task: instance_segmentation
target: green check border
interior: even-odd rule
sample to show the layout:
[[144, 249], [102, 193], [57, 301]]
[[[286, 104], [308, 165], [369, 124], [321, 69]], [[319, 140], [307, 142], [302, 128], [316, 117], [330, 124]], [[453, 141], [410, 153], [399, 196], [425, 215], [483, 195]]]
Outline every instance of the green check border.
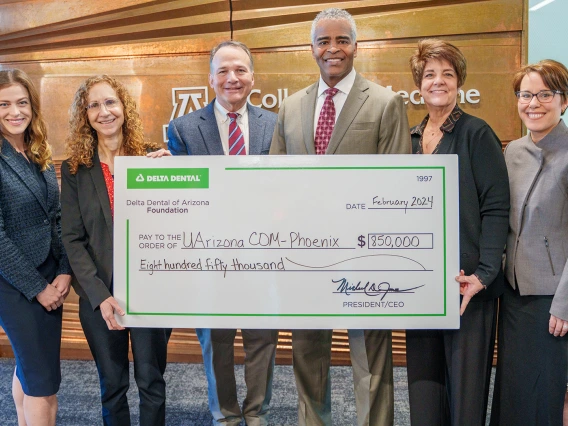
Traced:
[[[195, 317], [305, 317], [443, 317], [447, 316], [447, 278], [445, 272], [443, 280], [444, 294], [443, 313], [435, 314], [325, 314], [254, 314], [232, 313], [189, 313], [183, 312], [179, 313], [169, 312], [136, 312], [130, 309], [130, 261], [129, 254], [130, 250], [129, 227], [129, 221], [127, 218], [126, 223], [126, 313], [129, 315], [162, 316], [170, 317], [174, 316]], [[235, 167], [228, 167], [224, 169], [227, 171], [241, 171], [296, 170], [442, 170], [443, 210], [443, 233], [444, 237], [443, 260], [443, 270], [446, 271], [447, 263], [447, 254], [446, 237], [447, 233], [446, 212], [446, 166], [391, 166], [377, 167], [370, 166], [366, 167]]]

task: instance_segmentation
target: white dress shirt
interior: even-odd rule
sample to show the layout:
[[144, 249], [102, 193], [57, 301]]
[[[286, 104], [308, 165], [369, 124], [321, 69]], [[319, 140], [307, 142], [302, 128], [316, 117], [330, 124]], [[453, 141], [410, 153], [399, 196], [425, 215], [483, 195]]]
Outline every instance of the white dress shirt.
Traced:
[[[336, 115], [334, 120], [336, 121], [344, 105], [348, 95], [353, 86], [356, 76], [356, 72], [354, 67], [349, 74], [344, 77], [341, 81], [337, 83], [334, 87], [339, 90], [335, 96], [332, 99], [334, 103]], [[320, 76], [314, 119], [314, 140], [318, 121], [326, 96], [324, 93], [329, 87], [325, 82], [321, 76]]]
[[[230, 120], [227, 114], [230, 112], [224, 108], [219, 102], [215, 102], [214, 107], [214, 111], [217, 124], [223, 148], [224, 154], [229, 156], [229, 126]], [[235, 112], [238, 114], [237, 123], [241, 130], [244, 140], [246, 153], [249, 154], [249, 136], [248, 113], [247, 102], [245, 105]]]

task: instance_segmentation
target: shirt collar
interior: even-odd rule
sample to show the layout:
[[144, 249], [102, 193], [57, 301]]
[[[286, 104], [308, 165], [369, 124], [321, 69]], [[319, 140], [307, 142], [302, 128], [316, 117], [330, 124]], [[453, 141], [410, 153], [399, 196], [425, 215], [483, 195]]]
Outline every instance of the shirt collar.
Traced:
[[[227, 115], [230, 112], [225, 108], [223, 107], [218, 101], [214, 102], [214, 106], [216, 110], [219, 114], [218, 115], [221, 120], [222, 124], [223, 123], [229, 119]], [[240, 109], [235, 112], [239, 115], [239, 118], [241, 118], [246, 114], [247, 110], [247, 103], [245, 103]]]
[[[348, 74], [339, 82], [334, 86], [337, 89], [341, 92], [347, 95], [350, 91], [354, 84], [355, 79], [357, 74], [354, 68], [352, 68], [351, 72]], [[329, 87], [320, 75], [319, 83], [318, 88], [318, 97], [322, 95]]]
[[[446, 119], [440, 128], [443, 132], [448, 133], [452, 133], [456, 123], [463, 114], [463, 110], [456, 104], [449, 116]], [[429, 113], [419, 125], [415, 127], [411, 130], [411, 134], [416, 134], [422, 136], [425, 128], [429, 119]]]

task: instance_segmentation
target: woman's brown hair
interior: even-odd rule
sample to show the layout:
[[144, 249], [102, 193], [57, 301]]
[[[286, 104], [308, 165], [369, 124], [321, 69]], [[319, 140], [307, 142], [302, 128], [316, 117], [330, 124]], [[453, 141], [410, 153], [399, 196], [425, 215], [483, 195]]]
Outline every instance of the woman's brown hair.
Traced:
[[[535, 64], [530, 64], [522, 67], [513, 77], [513, 87], [515, 92], [519, 91], [523, 78], [527, 75], [533, 72], [538, 74], [542, 79], [544, 83], [550, 90], [563, 92], [561, 94], [563, 104], [568, 98], [568, 69], [560, 62], [550, 59], [544, 59]], [[562, 114], [567, 110], [565, 109]]]
[[456, 72], [458, 87], [462, 87], [465, 82], [467, 75], [467, 62], [462, 52], [455, 46], [442, 40], [436, 39], [423, 39], [418, 42], [418, 48], [410, 59], [410, 65], [415, 85], [420, 89], [425, 67], [428, 61], [433, 59], [439, 61], [444, 60], [448, 61]]
[[93, 166], [93, 158], [98, 143], [97, 134], [90, 124], [87, 113], [88, 93], [93, 86], [100, 83], [105, 83], [114, 89], [124, 109], [124, 123], [122, 127], [123, 139], [122, 148], [125, 156], [143, 156], [150, 150], [155, 150], [162, 147], [158, 144], [145, 140], [143, 130], [142, 123], [136, 108], [136, 103], [123, 84], [111, 76], [105, 75], [99, 75], [89, 78], [83, 82], [75, 94], [70, 108], [69, 133], [66, 142], [69, 169], [72, 174], [76, 174], [79, 166], [83, 165], [89, 168]]
[[[26, 153], [29, 159], [40, 166], [40, 171], [45, 171], [52, 163], [51, 157], [52, 153], [51, 148], [47, 141], [47, 129], [42, 115], [40, 109], [40, 103], [39, 94], [30, 78], [24, 71], [17, 69], [9, 69], [0, 71], [0, 90], [16, 84], [21, 85], [27, 90], [31, 106], [32, 112], [31, 122], [26, 129], [24, 134], [24, 138]], [[2, 134], [2, 128], [0, 125], [0, 134]]]

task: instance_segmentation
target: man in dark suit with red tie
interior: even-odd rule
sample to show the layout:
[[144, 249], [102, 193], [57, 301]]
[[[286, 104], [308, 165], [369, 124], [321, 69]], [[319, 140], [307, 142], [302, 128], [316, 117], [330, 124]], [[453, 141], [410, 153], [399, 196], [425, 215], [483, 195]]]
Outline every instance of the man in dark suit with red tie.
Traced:
[[[216, 95], [216, 99], [204, 108], [173, 120], [168, 127], [168, 147], [173, 155], [257, 155], [268, 154], [277, 116], [273, 113], [250, 105], [247, 100], [254, 84], [252, 55], [244, 44], [233, 41], [225, 41], [211, 50], [209, 82]], [[202, 349], [208, 384], [210, 410], [214, 418], [214, 424], [239, 425], [242, 419], [250, 426], [263, 426], [268, 424], [269, 403], [271, 396], [272, 378], [278, 334], [278, 330], [241, 330], [245, 355], [245, 380], [247, 387], [247, 394], [241, 410], [237, 399], [234, 369], [234, 343], [236, 329], [196, 329]]]

